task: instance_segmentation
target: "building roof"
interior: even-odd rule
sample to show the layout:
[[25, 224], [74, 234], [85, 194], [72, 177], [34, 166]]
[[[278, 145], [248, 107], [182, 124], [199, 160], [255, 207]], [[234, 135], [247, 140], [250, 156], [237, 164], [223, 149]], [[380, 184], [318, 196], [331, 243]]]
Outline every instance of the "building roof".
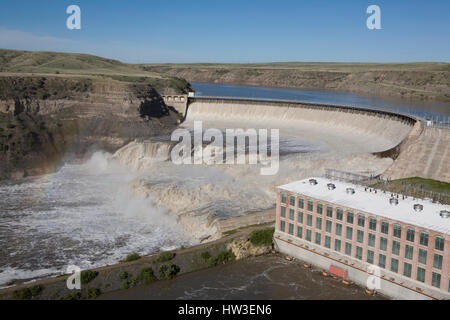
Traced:
[[[432, 230], [441, 233], [450, 234], [450, 218], [442, 218], [440, 214], [442, 210], [450, 211], [450, 206], [437, 203], [433, 203], [429, 200], [415, 199], [408, 197], [403, 200], [400, 194], [397, 205], [390, 204], [391, 192], [384, 193], [378, 189], [376, 194], [373, 189], [372, 192], [366, 191], [364, 186], [338, 181], [334, 181], [324, 178], [316, 178], [314, 177], [280, 186], [278, 188], [289, 192], [301, 194], [313, 198], [318, 199], [338, 205], [354, 209], [356, 213], [360, 211], [412, 225]], [[415, 204], [419, 204], [423, 205], [423, 211], [417, 212], [413, 209]], [[327, 186], [330, 182], [335, 185], [335, 190], [330, 190]], [[347, 193], [347, 188], [354, 188], [355, 194]], [[318, 183], [314, 186], [308, 181], [314, 178]]]

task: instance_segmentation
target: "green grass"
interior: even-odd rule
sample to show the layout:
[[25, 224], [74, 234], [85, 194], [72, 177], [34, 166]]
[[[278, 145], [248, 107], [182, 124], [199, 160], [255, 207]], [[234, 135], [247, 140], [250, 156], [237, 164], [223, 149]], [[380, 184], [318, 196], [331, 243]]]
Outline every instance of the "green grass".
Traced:
[[144, 268], [143, 270], [142, 268], [140, 275], [139, 273], [138, 279], [139, 281], [146, 285], [156, 280], [156, 278], [152, 269], [150, 268]]
[[60, 298], [60, 300], [77, 300], [81, 299], [81, 294], [78, 292], [73, 292], [71, 293], [66, 295]]
[[123, 261], [124, 262], [130, 262], [135, 261], [140, 259], [142, 257], [137, 253], [132, 253], [128, 255]]
[[224, 264], [230, 261], [232, 261], [236, 258], [234, 254], [231, 250], [227, 250], [229, 251], [223, 251], [214, 256], [212, 256], [209, 260], [209, 266], [212, 267], [216, 266], [220, 264]]
[[258, 230], [252, 231], [249, 236], [249, 239], [252, 244], [259, 246], [265, 246], [272, 245], [272, 241], [274, 232], [274, 228], [268, 228], [270, 229]]
[[433, 196], [436, 197], [436, 193], [440, 193], [447, 194], [447, 197], [443, 198], [441, 197], [440, 201], [446, 204], [450, 204], [450, 183], [440, 181], [431, 179], [426, 179], [418, 177], [412, 177], [401, 179], [393, 180], [386, 184], [386, 185], [382, 182], [372, 185], [371, 187], [382, 190], [385, 188], [388, 192], [404, 194], [418, 198], [428, 198]]
[[171, 252], [162, 252], [158, 255], [157, 260], [159, 262], [166, 262], [171, 260], [175, 257], [175, 253]]
[[19, 290], [16, 290], [13, 295], [14, 297], [14, 299], [21, 300], [30, 300], [35, 298], [39, 296], [42, 291], [42, 287], [38, 285], [36, 285], [36, 286], [24, 288]]

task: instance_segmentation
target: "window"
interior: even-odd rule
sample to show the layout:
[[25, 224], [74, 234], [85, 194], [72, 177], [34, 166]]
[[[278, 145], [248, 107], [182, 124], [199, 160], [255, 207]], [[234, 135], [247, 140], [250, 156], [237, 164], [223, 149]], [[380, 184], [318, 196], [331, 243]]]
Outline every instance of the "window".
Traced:
[[357, 240], [359, 243], [363, 243], [364, 241], [364, 231], [360, 230], [357, 230]]
[[322, 228], [322, 218], [318, 217], [316, 219], [316, 229], [321, 230]]
[[353, 228], [349, 227], [346, 227], [346, 237], [348, 240], [352, 240], [352, 234]]
[[281, 199], [282, 203], [286, 204], [286, 193], [282, 193], [281, 195], [282, 199], [282, 201]]
[[387, 238], [381, 237], [380, 240], [380, 250], [385, 251], [387, 250], [387, 240], [388, 242]]
[[307, 224], [308, 226], [312, 226], [312, 215], [308, 214], [307, 217]]
[[342, 221], [343, 219], [343, 212], [342, 208], [337, 208], [336, 210], [336, 214], [337, 218], [336, 216], [337, 219]]
[[302, 238], [302, 227], [298, 226], [297, 229], [297, 237]]
[[332, 231], [332, 221], [327, 220], [326, 223], [326, 232], [327, 232], [331, 233]]
[[315, 234], [315, 243], [319, 245], [321, 244], [321, 233], [317, 232]]
[[413, 247], [409, 245], [406, 245], [405, 248], [405, 258], [412, 260], [413, 258]]
[[336, 235], [341, 236], [342, 234], [342, 225], [338, 223], [336, 223]]
[[356, 249], [356, 258], [360, 259], [360, 260], [362, 259], [362, 255], [363, 251], [362, 247], [357, 246]]
[[290, 209], [289, 212], [289, 219], [293, 221], [295, 220], [295, 213], [294, 209]]
[[426, 232], [421, 232], [420, 235], [420, 245], [427, 246], [428, 246], [428, 233]]
[[406, 239], [407, 241], [414, 242], [414, 237], [415, 233], [414, 229], [410, 228], [407, 229]]
[[352, 245], [349, 243], [345, 243], [345, 254], [351, 256], [352, 250]]
[[290, 206], [295, 206], [295, 196], [291, 195], [290, 198]]
[[434, 258], [433, 267], [440, 270], [442, 269], [442, 263], [443, 259], [442, 255], [436, 254], [434, 254]]
[[439, 236], [438, 235], [435, 239], [435, 249], [441, 251], [445, 250], [444, 249], [444, 238]]
[[298, 212], [298, 223], [304, 224], [303, 223], [303, 212], [299, 211]]
[[307, 206], [308, 206], [307, 210], [312, 212], [313, 210], [313, 202], [312, 200], [308, 200], [308, 202]]
[[393, 233], [394, 237], [401, 238], [401, 225], [397, 224], [394, 224], [394, 231]]
[[381, 224], [381, 232], [385, 234], [388, 234], [389, 227], [389, 223], [386, 221], [382, 221]]
[[318, 203], [317, 206], [317, 212], [318, 214], [322, 214], [323, 212], [323, 205], [320, 203]]
[[422, 249], [419, 249], [419, 253], [418, 262], [424, 264], [426, 264], [427, 256], [427, 251]]
[[409, 263], [406, 263], [405, 261], [404, 266], [403, 275], [409, 277], [411, 277], [412, 267], [413, 266]]
[[435, 287], [440, 288], [441, 276], [440, 274], [433, 272], [432, 275], [432, 285]]
[[397, 259], [393, 258], [391, 260], [391, 271], [396, 272], [397, 274], [398, 270], [398, 265], [399, 261]]
[[327, 217], [332, 217], [332, 212], [333, 208], [331, 206], [327, 206], [327, 210], [326, 213]]
[[280, 221], [280, 231], [285, 232], [285, 222], [284, 221]]
[[386, 256], [383, 254], [379, 254], [379, 259], [378, 266], [382, 268], [385, 268], [386, 266]]
[[365, 216], [363, 214], [359, 214], [358, 217], [358, 226], [363, 227], [364, 227], [365, 223]]
[[302, 198], [298, 198], [298, 208], [303, 209], [304, 207], [304, 202]]
[[331, 248], [331, 237], [329, 236], [325, 236], [325, 247], [327, 248]]
[[289, 229], [288, 233], [291, 235], [295, 234], [294, 233], [294, 225], [290, 223], [289, 224], [289, 228], [288, 231]]
[[285, 218], [286, 216], [286, 208], [282, 206], [281, 209], [281, 217]]
[[377, 224], [376, 218], [371, 217], [369, 223], [369, 229], [372, 230], [376, 231], [376, 222]]
[[425, 269], [424, 269], [420, 267], [418, 267], [417, 272], [417, 280], [423, 282], [425, 282]]
[[375, 242], [376, 236], [373, 234], [369, 233], [368, 236], [368, 245], [372, 247], [375, 247]]
[[353, 224], [354, 220], [354, 214], [350, 211], [348, 211], [347, 214], [347, 223], [349, 224]]
[[400, 253], [400, 242], [393, 240], [392, 247], [392, 253], [396, 255], [399, 255]]
[[370, 250], [368, 250], [367, 253], [367, 262], [369, 263], [373, 263], [374, 261], [374, 252]]
[[307, 241], [311, 241], [311, 237], [312, 235], [311, 230], [308, 230], [307, 228], [306, 233], [306, 239]]
[[335, 251], [336, 251], [340, 252], [341, 250], [341, 241], [339, 239], [335, 239]]

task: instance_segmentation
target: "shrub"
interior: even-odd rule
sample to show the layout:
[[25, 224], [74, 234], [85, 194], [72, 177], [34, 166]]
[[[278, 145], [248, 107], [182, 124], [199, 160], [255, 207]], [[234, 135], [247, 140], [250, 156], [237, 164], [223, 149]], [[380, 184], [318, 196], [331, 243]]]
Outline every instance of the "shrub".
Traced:
[[15, 299], [20, 300], [30, 300], [37, 297], [41, 292], [42, 291], [42, 287], [38, 285], [37, 285], [30, 288], [29, 287], [18, 290], [15, 291], [14, 294], [13, 293]]
[[215, 256], [210, 258], [209, 261], [210, 266], [216, 266], [219, 264], [223, 264], [231, 260], [234, 260], [235, 258], [235, 257], [234, 253], [230, 250], [228, 251], [223, 251], [221, 252]]
[[96, 271], [86, 270], [81, 272], [81, 283], [83, 284], [87, 284], [89, 283], [97, 277], [99, 273]]
[[148, 284], [156, 280], [156, 278], [152, 269], [150, 268], [144, 268], [143, 270], [142, 268], [140, 275], [138, 276], [138, 280], [142, 282], [144, 284]]
[[123, 279], [122, 284], [121, 286], [122, 290], [126, 290], [129, 289], [129, 282], [128, 280], [124, 280]]
[[252, 231], [249, 237], [250, 242], [255, 245], [259, 246], [268, 245], [272, 245], [272, 240], [274, 232], [274, 228], [269, 228], [271, 229], [259, 230]]
[[180, 272], [180, 268], [176, 265], [172, 264], [173, 265], [165, 264], [163, 265], [161, 265], [159, 269], [159, 275], [161, 279], [172, 279]]
[[131, 253], [133, 254], [129, 254], [125, 259], [124, 262], [130, 262], [135, 261], [140, 259], [142, 257], [137, 253]]
[[175, 253], [171, 252], [161, 252], [158, 256], [157, 261], [160, 262], [166, 262], [171, 260], [175, 257]]
[[201, 255], [202, 259], [205, 261], [209, 260], [211, 258], [211, 254], [209, 252], [205, 251], [206, 252], [202, 252]]
[[59, 299], [62, 300], [79, 300], [81, 298], [81, 294], [78, 292], [72, 292], [72, 293], [65, 296]]
[[125, 280], [129, 278], [130, 276], [130, 274], [128, 272], [124, 271], [122, 272], [120, 272], [118, 276], [120, 280]]
[[86, 291], [86, 295], [87, 299], [95, 299], [101, 295], [101, 291], [97, 288], [87, 288]]

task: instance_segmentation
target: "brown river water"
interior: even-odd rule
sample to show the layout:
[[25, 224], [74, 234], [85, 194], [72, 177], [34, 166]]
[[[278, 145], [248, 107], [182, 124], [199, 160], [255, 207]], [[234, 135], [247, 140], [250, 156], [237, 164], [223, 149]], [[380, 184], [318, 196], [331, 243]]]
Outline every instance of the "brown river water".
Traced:
[[380, 295], [370, 296], [366, 295], [363, 288], [353, 284], [346, 286], [338, 280], [323, 276], [321, 272], [303, 268], [303, 263], [296, 261], [287, 261], [280, 255], [269, 255], [238, 261], [228, 264], [183, 275], [168, 281], [158, 281], [150, 285], [137, 287], [127, 290], [113, 292], [102, 295], [100, 299], [113, 300], [192, 300], [317, 300], [381, 300], [386, 298]]

